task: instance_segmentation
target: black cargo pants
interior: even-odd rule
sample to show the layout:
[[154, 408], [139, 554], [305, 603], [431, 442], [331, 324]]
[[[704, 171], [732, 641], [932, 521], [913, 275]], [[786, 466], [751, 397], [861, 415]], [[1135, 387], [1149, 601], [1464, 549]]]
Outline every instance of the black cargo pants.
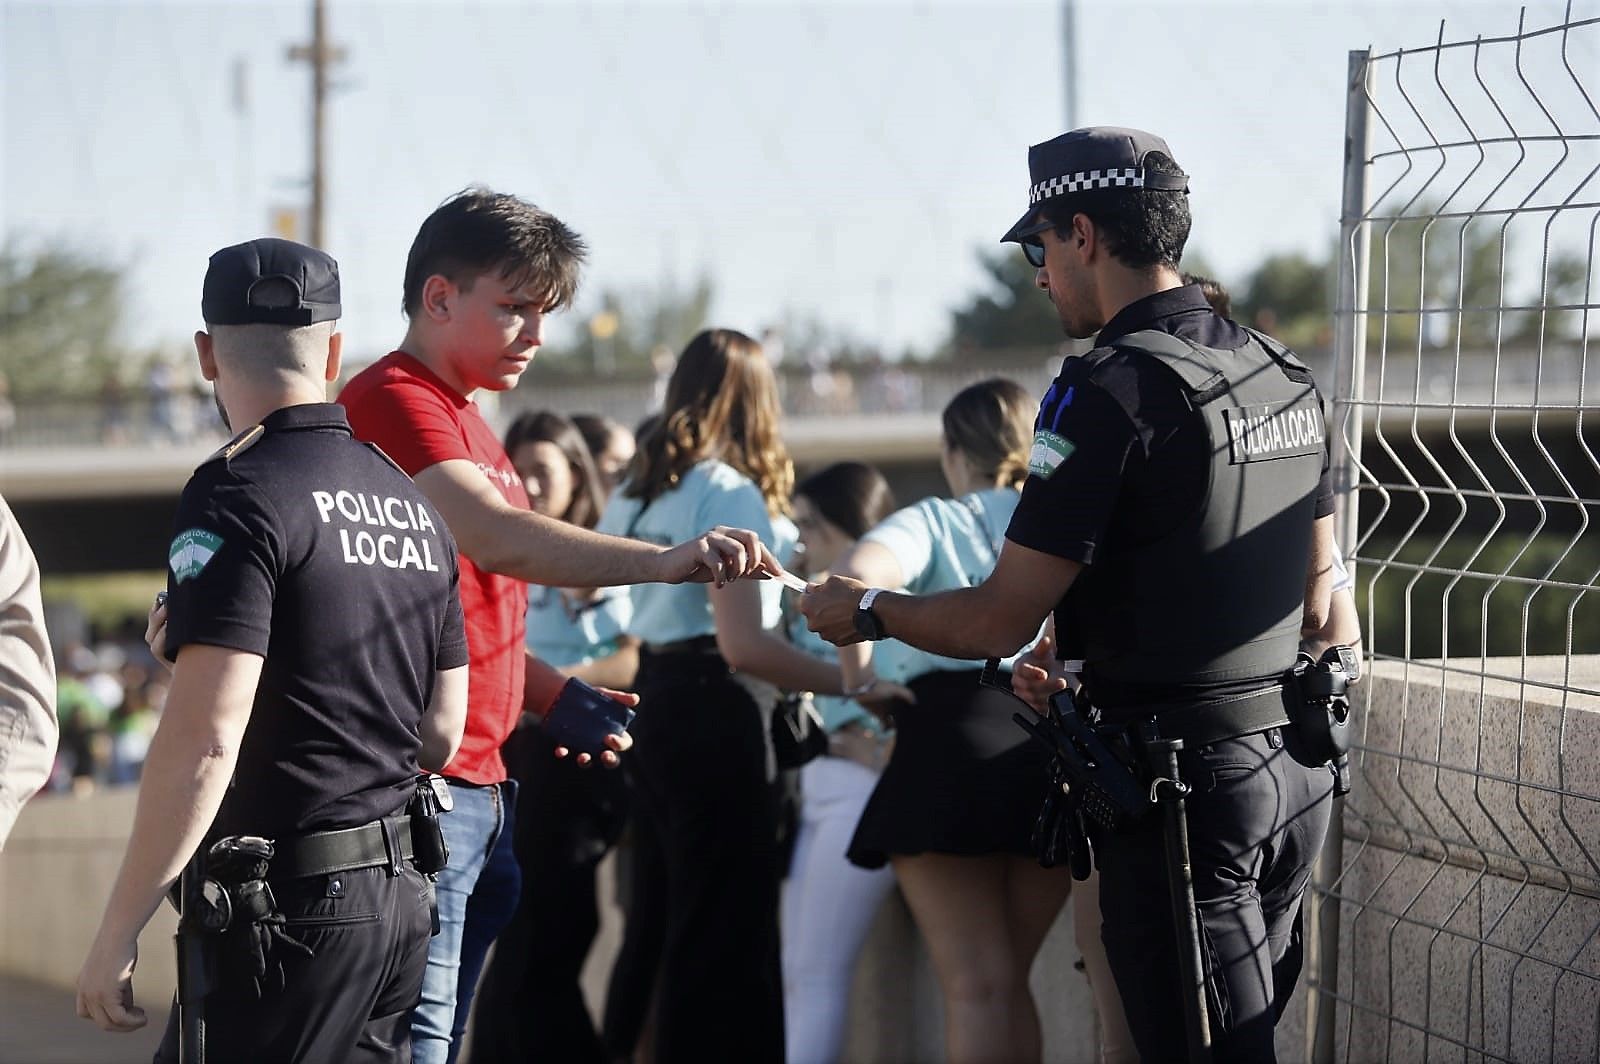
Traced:
[[[1274, 1027], [1294, 988], [1301, 966], [1300, 927], [1302, 898], [1329, 825], [1333, 777], [1328, 766], [1306, 767], [1284, 749], [1284, 733], [1274, 729], [1179, 753], [1181, 774], [1194, 789], [1187, 801], [1187, 822], [1207, 979], [1215, 1062], [1274, 1062]], [[1162, 825], [1159, 815], [1133, 833], [1097, 839], [1103, 941], [1141, 1058], [1147, 1062], [1183, 1061], [1187, 1052], [1176, 936], [1172, 921]]]
[[[253, 989], [228, 979], [224, 968], [203, 1007], [208, 1063], [333, 1064], [410, 1061], [409, 1017], [420, 998], [431, 928], [431, 884], [407, 863], [396, 876], [385, 866], [285, 880], [268, 877], [289, 934], [315, 951], [309, 959], [286, 949], [279, 952], [285, 968], [284, 989], [257, 997]], [[155, 1064], [176, 1064], [178, 1058], [177, 1009], [173, 1009]]]

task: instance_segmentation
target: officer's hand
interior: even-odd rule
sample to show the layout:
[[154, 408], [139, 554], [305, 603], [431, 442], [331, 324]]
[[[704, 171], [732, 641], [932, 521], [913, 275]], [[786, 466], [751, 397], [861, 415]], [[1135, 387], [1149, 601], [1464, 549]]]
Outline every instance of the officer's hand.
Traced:
[[845, 646], [861, 641], [862, 637], [855, 628], [854, 616], [867, 585], [853, 579], [839, 576], [831, 576], [826, 582], [809, 586], [800, 600], [800, 610], [810, 630], [836, 646]]
[[781, 566], [755, 533], [748, 530], [719, 526], [699, 537], [669, 549], [660, 556], [661, 574], [658, 579], [664, 583], [709, 582], [719, 587], [739, 578], [749, 576], [763, 576], [772, 571], [781, 571]]
[[[600, 754], [599, 763], [607, 768], [616, 768], [620, 763], [619, 755], [630, 749], [633, 744], [633, 739], [626, 731], [619, 734], [608, 734], [603, 741], [608, 748]], [[596, 690], [630, 708], [636, 707], [640, 700], [637, 694], [597, 686]], [[593, 756], [586, 752], [578, 752], [573, 760], [580, 766], [587, 766], [593, 762]], [[564, 746], [556, 746], [555, 753], [556, 758], [565, 758], [572, 755], [571, 749]]]
[[148, 1021], [145, 1012], [134, 1004], [131, 976], [137, 961], [137, 943], [131, 942], [105, 948], [97, 939], [77, 978], [76, 1010], [78, 1017], [91, 1020], [103, 1030], [124, 1033], [144, 1027]]
[[145, 637], [146, 642], [157, 662], [170, 669], [172, 663], [168, 658], [165, 651], [166, 624], [168, 612], [165, 593], [157, 596], [148, 616]]
[[1053, 651], [1053, 640], [1045, 635], [1017, 661], [1012, 672], [1012, 692], [1025, 701], [1038, 713], [1045, 714], [1051, 696], [1065, 689], [1068, 684]]

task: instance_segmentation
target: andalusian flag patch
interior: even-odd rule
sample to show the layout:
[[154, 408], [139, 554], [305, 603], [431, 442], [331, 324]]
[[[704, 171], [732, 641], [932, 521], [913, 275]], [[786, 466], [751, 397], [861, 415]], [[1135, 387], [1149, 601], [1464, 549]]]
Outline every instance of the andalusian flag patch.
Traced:
[[169, 565], [177, 583], [196, 576], [203, 570], [223, 543], [222, 537], [201, 529], [190, 529], [176, 536], [169, 549]]
[[1064, 437], [1054, 432], [1042, 429], [1036, 432], [1031, 449], [1028, 469], [1029, 474], [1047, 480], [1055, 471], [1057, 467], [1073, 453], [1075, 445]]

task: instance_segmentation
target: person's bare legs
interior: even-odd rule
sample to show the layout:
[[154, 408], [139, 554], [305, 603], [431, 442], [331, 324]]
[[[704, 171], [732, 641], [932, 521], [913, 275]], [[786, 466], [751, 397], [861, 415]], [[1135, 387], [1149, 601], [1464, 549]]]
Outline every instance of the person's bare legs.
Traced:
[[[1030, 933], [1037, 921], [1036, 901], [1029, 899], [1027, 915], [1014, 920], [1011, 912], [1010, 865], [1014, 858], [1004, 855], [962, 857], [939, 854], [894, 857], [896, 877], [930, 952], [944, 1001], [946, 1058], [952, 1064], [1026, 1064], [1039, 1059], [1039, 1035], [1026, 980], [1026, 965], [1020, 965], [1012, 942]], [[1026, 1014], [1034, 1018], [1019, 1031], [1017, 1017]], [[1063, 886], [1054, 902], [1057, 910], [1067, 890]], [[1038, 949], [1036, 940], [1028, 957]]]
[[1099, 1024], [1101, 1064], [1137, 1064], [1138, 1055], [1108, 960], [1101, 934], [1101, 920], [1099, 900], [1099, 872], [1094, 870], [1085, 881], [1075, 884], [1072, 897], [1076, 943], [1083, 958], [1094, 997]]
[[1012, 1043], [1020, 1060], [1040, 1060], [1042, 1056], [1042, 1034], [1039, 1017], [1029, 981], [1032, 965], [1073, 886], [1070, 872], [1065, 868], [1044, 869], [1032, 858], [1010, 856], [1006, 858], [1006, 909], [1013, 967], [1013, 987], [1011, 1014]]

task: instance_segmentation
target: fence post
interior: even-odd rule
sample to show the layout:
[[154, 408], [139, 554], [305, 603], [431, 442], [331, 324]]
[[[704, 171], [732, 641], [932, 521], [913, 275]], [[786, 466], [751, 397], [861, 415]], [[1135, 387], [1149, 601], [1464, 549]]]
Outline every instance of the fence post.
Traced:
[[[1365, 219], [1368, 209], [1369, 114], [1372, 73], [1369, 49], [1348, 53], [1347, 102], [1337, 290], [1334, 315], [1335, 363], [1331, 423], [1332, 467], [1337, 503], [1335, 535], [1354, 573], [1354, 553], [1359, 527], [1356, 488], [1359, 478], [1363, 409], [1359, 401], [1363, 397], [1371, 233]], [[1314, 869], [1307, 918], [1307, 963], [1312, 982], [1308, 989], [1306, 1022], [1307, 1058], [1314, 1064], [1332, 1064], [1336, 1055], [1336, 1002], [1331, 995], [1337, 991], [1340, 912], [1338, 901], [1327, 896], [1341, 875], [1343, 860], [1343, 799], [1337, 799], [1326, 843]]]

